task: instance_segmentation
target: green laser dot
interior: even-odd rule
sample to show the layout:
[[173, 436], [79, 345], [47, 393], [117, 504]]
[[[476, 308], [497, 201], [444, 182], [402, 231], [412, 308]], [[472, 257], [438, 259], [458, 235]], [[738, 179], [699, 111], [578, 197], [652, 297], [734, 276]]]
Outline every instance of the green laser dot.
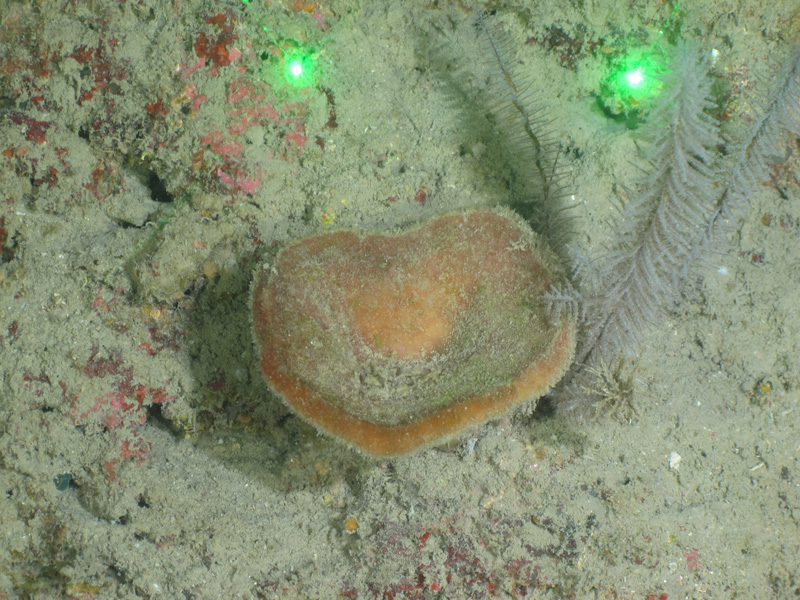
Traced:
[[627, 79], [629, 85], [633, 87], [638, 87], [642, 83], [644, 78], [639, 67], [633, 72], [628, 74]]

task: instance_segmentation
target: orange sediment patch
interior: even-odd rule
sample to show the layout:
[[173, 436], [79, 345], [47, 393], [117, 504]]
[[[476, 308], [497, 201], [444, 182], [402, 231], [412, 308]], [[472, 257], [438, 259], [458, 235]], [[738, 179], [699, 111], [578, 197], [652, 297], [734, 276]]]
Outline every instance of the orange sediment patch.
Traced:
[[322, 233], [289, 244], [277, 255], [271, 269], [255, 276], [252, 301], [254, 333], [262, 371], [271, 389], [296, 413], [320, 429], [373, 456], [394, 456], [445, 441], [472, 426], [479, 425], [547, 392], [562, 376], [574, 357], [576, 324], [567, 318], [552, 320], [546, 313], [542, 294], [564, 276], [550, 253], [522, 220], [505, 212], [473, 211], [442, 216], [398, 234], [359, 235], [348, 231]]

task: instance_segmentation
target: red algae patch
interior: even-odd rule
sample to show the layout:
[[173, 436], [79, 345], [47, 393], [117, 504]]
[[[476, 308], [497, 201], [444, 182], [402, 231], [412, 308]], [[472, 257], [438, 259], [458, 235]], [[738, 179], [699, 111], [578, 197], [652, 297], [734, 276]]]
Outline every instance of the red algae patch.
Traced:
[[562, 377], [574, 357], [577, 324], [568, 317], [549, 318], [543, 293], [563, 280], [564, 274], [551, 253], [523, 220], [510, 212], [475, 210], [444, 215], [397, 233], [362, 234], [344, 230], [320, 233], [288, 244], [255, 278], [252, 293], [253, 328], [261, 369], [270, 388], [296, 413], [319, 429], [372, 456], [394, 456], [446, 441], [469, 427], [479, 425], [547, 392]]

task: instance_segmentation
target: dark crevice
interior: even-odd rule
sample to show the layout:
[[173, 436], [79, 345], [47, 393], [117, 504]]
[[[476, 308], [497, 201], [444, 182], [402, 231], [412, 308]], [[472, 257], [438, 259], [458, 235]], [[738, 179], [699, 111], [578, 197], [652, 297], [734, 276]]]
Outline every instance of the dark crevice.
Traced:
[[147, 172], [146, 184], [150, 192], [152, 200], [161, 203], [171, 203], [175, 200], [173, 194], [169, 193], [163, 181], [153, 170]]

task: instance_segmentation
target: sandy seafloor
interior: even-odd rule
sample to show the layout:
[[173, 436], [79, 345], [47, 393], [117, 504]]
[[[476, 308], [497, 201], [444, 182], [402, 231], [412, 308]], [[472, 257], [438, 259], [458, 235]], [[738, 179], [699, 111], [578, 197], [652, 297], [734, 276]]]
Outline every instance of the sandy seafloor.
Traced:
[[[550, 401], [487, 425], [454, 442], [395, 460], [369, 460], [296, 419], [267, 389], [255, 362], [248, 305], [249, 283], [261, 258], [287, 240], [335, 226], [383, 230], [472, 205], [525, 207], [524, 175], [507, 167], [509, 133], [490, 114], [504, 101], [486, 84], [490, 71], [470, 10], [459, 2], [320, 1], [3, 2], [0, 7], [0, 373], [0, 598], [455, 598], [794, 598], [800, 595], [800, 167], [797, 141], [776, 147], [772, 169], [725, 254], [714, 255], [698, 287], [655, 328], [637, 357], [636, 420], [565, 418]], [[723, 124], [728, 144], [745, 136], [754, 114], [744, 99], [768, 96], [800, 24], [791, 2], [548, 1], [491, 3], [488, 21], [507, 30], [510, 57], [552, 125], [575, 200], [572, 245], [595, 257], [615, 238], [609, 223], [616, 191], [637, 181], [637, 132], [601, 113], [595, 101], [610, 60], [632, 45], [649, 46], [663, 27], [717, 56], [715, 87], [727, 101]], [[288, 89], [278, 75], [279, 47], [316, 50], [318, 74], [310, 88]]]

